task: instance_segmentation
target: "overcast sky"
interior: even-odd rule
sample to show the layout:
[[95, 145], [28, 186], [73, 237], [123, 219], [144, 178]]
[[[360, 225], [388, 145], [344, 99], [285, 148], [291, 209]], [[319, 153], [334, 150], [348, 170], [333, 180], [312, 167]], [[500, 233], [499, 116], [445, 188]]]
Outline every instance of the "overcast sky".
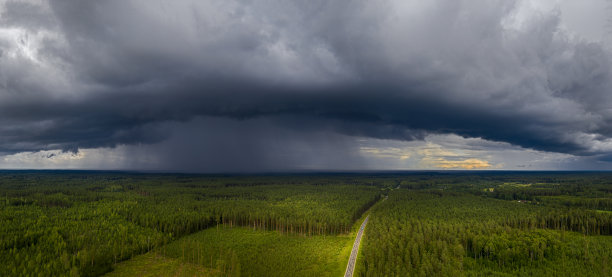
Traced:
[[612, 0], [428, 0], [305, 0], [301, 1], [273, 0], [192, 0], [120, 0], [94, 1], [72, 0], [0, 0], [0, 168], [122, 169], [203, 172], [256, 172], [311, 170], [479, 169], [570, 170], [612, 170]]

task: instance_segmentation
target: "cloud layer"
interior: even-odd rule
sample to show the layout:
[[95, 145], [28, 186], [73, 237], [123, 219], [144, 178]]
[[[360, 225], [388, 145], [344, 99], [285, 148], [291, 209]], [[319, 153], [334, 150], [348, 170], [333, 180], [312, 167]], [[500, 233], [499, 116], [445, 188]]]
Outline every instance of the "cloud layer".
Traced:
[[[560, 27], [561, 14], [558, 10], [543, 11], [530, 9], [527, 1], [442, 1], [226, 1], [49, 1], [3, 1], [0, 19], [0, 152], [7, 154], [45, 150], [60, 150], [75, 153], [82, 148], [114, 147], [118, 145], [162, 144], [183, 134], [185, 147], [203, 147], [211, 155], [224, 156], [213, 149], [234, 137], [248, 135], [248, 139], [240, 139], [241, 152], [262, 153], [274, 145], [274, 133], [283, 138], [282, 154], [293, 144], [303, 144], [304, 137], [311, 137], [310, 149], [328, 149], [326, 145], [346, 145], [348, 137], [411, 141], [442, 133], [509, 144], [527, 149], [582, 156], [604, 161], [612, 157], [612, 77], [610, 53], [602, 44], [583, 40]], [[267, 171], [284, 162], [274, 154], [231, 154], [224, 167], [255, 169], [261, 161]], [[443, 167], [490, 167], [489, 162], [468, 157], [460, 161], [436, 160]], [[207, 143], [189, 140], [192, 134], [218, 133]], [[345, 146], [346, 151], [325, 157], [350, 156], [359, 147]], [[241, 165], [243, 157], [263, 159]], [[198, 130], [183, 130], [176, 124], [187, 124]], [[201, 120], [212, 117], [221, 118], [222, 126], [218, 120]]]

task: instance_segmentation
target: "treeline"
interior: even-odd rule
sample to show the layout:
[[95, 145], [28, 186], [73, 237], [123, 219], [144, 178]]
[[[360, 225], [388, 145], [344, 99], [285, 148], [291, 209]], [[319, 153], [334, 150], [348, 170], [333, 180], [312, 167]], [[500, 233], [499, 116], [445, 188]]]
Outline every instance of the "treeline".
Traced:
[[362, 248], [364, 259], [359, 260], [358, 272], [359, 276], [432, 276], [509, 274], [516, 275], [564, 275], [568, 272], [583, 276], [609, 276], [612, 272], [607, 263], [612, 257], [612, 237], [590, 235], [611, 235], [612, 214], [578, 209], [557, 210], [548, 207], [479, 197], [461, 193], [445, 192], [428, 193], [398, 190], [391, 193], [388, 200], [375, 207], [366, 230]]
[[173, 175], [103, 174], [87, 173], [82, 176], [77, 174], [11, 173], [0, 176], [0, 208], [0, 276], [98, 276], [110, 271], [115, 263], [156, 248], [180, 237], [219, 224], [229, 227], [242, 226], [305, 235], [347, 233], [356, 218], [380, 197], [380, 187], [371, 181], [367, 182], [344, 176], [281, 176], [241, 177]]
[[181, 236], [219, 224], [225, 224], [231, 226], [249, 226], [254, 228], [306, 235], [337, 234], [348, 232], [353, 223], [362, 213], [380, 198], [379, 188], [368, 186], [353, 186], [337, 184], [324, 186], [306, 185], [279, 185], [249, 186], [240, 191], [233, 186], [229, 189], [215, 187], [214, 191], [204, 192], [200, 189], [181, 190], [173, 195], [146, 197], [131, 203], [130, 208], [119, 211], [127, 219], [141, 226], [146, 227], [176, 236]]

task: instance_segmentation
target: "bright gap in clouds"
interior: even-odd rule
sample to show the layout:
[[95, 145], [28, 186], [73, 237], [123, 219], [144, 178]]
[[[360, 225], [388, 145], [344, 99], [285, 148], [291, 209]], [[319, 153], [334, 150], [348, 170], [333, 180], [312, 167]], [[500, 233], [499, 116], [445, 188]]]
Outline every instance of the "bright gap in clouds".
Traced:
[[[543, 170], [574, 169], [573, 165], [579, 158], [572, 155], [538, 151], [520, 148], [507, 143], [493, 142], [477, 138], [464, 138], [454, 135], [430, 135], [423, 141], [411, 141], [413, 142], [364, 139], [360, 140], [362, 155], [366, 156], [371, 166], [382, 166], [386, 168], [399, 170], [406, 169], [450, 169], [465, 170], [469, 169], [490, 170]], [[593, 168], [592, 164], [581, 169]], [[606, 165], [601, 165], [600, 170]]]

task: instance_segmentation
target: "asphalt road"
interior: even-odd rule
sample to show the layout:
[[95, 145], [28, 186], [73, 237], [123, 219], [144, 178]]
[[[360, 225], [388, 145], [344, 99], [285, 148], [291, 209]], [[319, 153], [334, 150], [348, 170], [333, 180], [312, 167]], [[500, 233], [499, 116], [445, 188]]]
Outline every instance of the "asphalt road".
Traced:
[[359, 230], [352, 249], [350, 257], [348, 263], [346, 271], [344, 276], [347, 277], [352, 277], [353, 275], [355, 265], [361, 240], [364, 230], [369, 218], [369, 214], [365, 219], [361, 226]]

